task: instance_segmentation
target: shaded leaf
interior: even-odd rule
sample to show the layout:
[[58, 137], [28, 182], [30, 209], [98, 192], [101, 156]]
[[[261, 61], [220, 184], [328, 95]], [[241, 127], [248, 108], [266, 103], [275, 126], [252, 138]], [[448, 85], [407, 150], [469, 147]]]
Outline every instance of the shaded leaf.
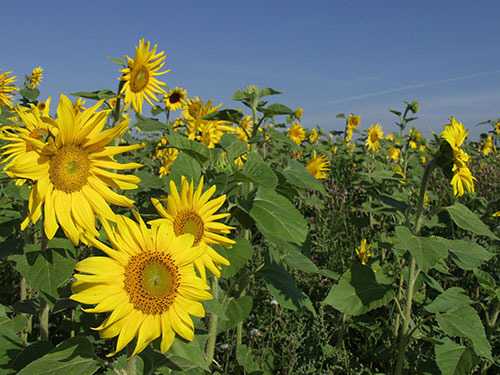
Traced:
[[217, 328], [217, 332], [222, 332], [226, 331], [235, 327], [247, 317], [250, 313], [252, 309], [253, 305], [253, 301], [251, 297], [247, 295], [234, 299], [236, 298], [231, 297], [228, 303], [223, 307], [224, 311], [224, 315], [226, 320], [219, 321]]
[[475, 356], [473, 351], [466, 347], [458, 344], [448, 338], [444, 338], [442, 343], [434, 346], [436, 358], [436, 362], [443, 375], [469, 375], [477, 362], [477, 357]]
[[481, 246], [471, 241], [463, 240], [448, 240], [446, 241], [452, 260], [461, 268], [467, 270], [471, 270], [479, 266], [484, 262], [492, 258], [494, 254], [489, 252]]
[[221, 246], [220, 245], [216, 247], [216, 251], [230, 261], [230, 266], [223, 266], [221, 274], [222, 278], [230, 278], [236, 275], [239, 270], [246, 264], [249, 259], [251, 259], [254, 253], [254, 249], [248, 240], [244, 238], [238, 238], [231, 248], [227, 249]]
[[457, 226], [463, 229], [498, 240], [500, 240], [496, 235], [492, 233], [488, 227], [471, 211], [465, 206], [457, 202], [452, 206], [446, 207], [446, 209]]
[[288, 182], [294, 186], [316, 190], [322, 194], [326, 194], [323, 183], [319, 180], [314, 177], [305, 166], [296, 160], [290, 159], [288, 162], [287, 167], [283, 170], [283, 174]]

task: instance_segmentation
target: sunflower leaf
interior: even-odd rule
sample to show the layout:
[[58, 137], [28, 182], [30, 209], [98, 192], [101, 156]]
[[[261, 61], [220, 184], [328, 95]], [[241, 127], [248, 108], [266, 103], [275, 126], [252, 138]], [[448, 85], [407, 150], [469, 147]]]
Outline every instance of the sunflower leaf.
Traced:
[[436, 362], [443, 375], [461, 375], [470, 374], [477, 363], [478, 358], [475, 355], [471, 349], [456, 343], [446, 337], [440, 343], [436, 343], [434, 347], [435, 350]]
[[296, 160], [290, 159], [288, 162], [287, 167], [283, 170], [283, 174], [286, 178], [287, 182], [297, 187], [305, 188], [315, 190], [322, 194], [326, 194], [323, 184], [310, 173], [305, 166]]
[[496, 240], [500, 240], [494, 233], [492, 233], [486, 225], [469, 209], [465, 206], [457, 202], [452, 206], [446, 207], [446, 209], [457, 226], [465, 230], [467, 230], [477, 234], [486, 236]]

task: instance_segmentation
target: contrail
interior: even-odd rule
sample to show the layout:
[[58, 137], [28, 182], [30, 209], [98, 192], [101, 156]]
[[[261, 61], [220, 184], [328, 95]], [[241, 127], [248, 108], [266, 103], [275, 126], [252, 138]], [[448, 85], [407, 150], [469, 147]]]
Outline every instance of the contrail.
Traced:
[[474, 78], [482, 76], [495, 74], [500, 73], [500, 70], [496, 70], [468, 75], [452, 78], [427, 82], [419, 84], [409, 85], [397, 88], [383, 90], [360, 95], [345, 98], [336, 100], [324, 104], [322, 105], [327, 105], [340, 103], [381, 95], [402, 91], [410, 89], [419, 88], [434, 85], [463, 80]]

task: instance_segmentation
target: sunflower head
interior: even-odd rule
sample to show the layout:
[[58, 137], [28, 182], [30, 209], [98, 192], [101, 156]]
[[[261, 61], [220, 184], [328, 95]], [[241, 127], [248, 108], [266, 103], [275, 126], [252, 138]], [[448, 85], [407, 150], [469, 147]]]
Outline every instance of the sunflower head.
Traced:
[[361, 123], [361, 118], [351, 113], [347, 121], [347, 127], [354, 130], [358, 128]]
[[379, 140], [384, 138], [384, 133], [381, 124], [374, 124], [376, 125], [371, 125], [370, 129], [368, 131], [368, 135], [366, 141], [366, 145], [370, 151], [371, 150], [377, 152], [380, 150], [381, 146]]
[[17, 77], [9, 75], [13, 72], [11, 71], [8, 72], [2, 73], [0, 75], [0, 107], [5, 105], [11, 108], [13, 107], [12, 101], [13, 91], [20, 90], [12, 84], [17, 81]]
[[212, 200], [209, 199], [215, 192], [215, 185], [203, 193], [203, 176], [196, 190], [192, 180], [190, 184], [183, 176], [181, 184], [180, 195], [174, 182], [170, 181], [170, 195], [162, 201], [166, 204], [166, 208], [156, 197], [151, 200], [162, 218], [151, 221], [152, 226], [166, 221], [173, 226], [175, 235], [180, 235], [188, 233], [194, 236], [194, 246], [204, 246], [207, 253], [194, 262], [204, 280], [206, 276], [205, 267], [217, 276], [220, 276], [220, 264], [230, 265], [228, 261], [213, 250], [209, 245], [218, 244], [229, 247], [236, 242], [224, 236], [234, 228], [217, 221], [226, 217], [230, 213], [215, 214], [225, 201], [225, 195]]
[[186, 103], [187, 91], [177, 87], [169, 91], [168, 95], [164, 98], [164, 100], [166, 104], [166, 108], [171, 111], [174, 111], [183, 107]]
[[110, 356], [120, 351], [137, 336], [137, 343], [132, 356], [141, 352], [151, 342], [161, 336], [160, 350], [165, 353], [170, 347], [176, 334], [190, 341], [194, 338], [194, 327], [190, 315], [201, 317], [205, 315], [203, 307], [199, 301], [211, 299], [208, 286], [194, 272], [193, 261], [206, 251], [203, 247], [193, 247], [194, 237], [189, 234], [176, 236], [171, 226], [166, 222], [148, 228], [137, 212], [132, 211], [137, 221], [118, 215], [116, 226], [104, 220], [102, 224], [112, 248], [92, 237], [87, 238], [89, 242], [107, 255], [87, 258], [76, 264], [75, 282], [72, 286], [72, 299], [86, 305], [97, 305], [93, 308], [85, 309], [86, 312], [101, 313], [112, 312], [97, 329], [101, 338], [118, 337], [116, 349]]
[[299, 145], [299, 147], [306, 137], [306, 131], [305, 131], [300, 123], [296, 123], [289, 128], [287, 133], [288, 137], [298, 145]]
[[308, 162], [306, 167], [311, 174], [317, 179], [322, 179], [326, 178], [326, 171], [329, 171], [329, 163], [325, 155], [316, 156], [316, 150], [313, 151], [313, 156]]
[[38, 86], [41, 82], [43, 78], [42, 71], [43, 73], [43, 68], [39, 67], [37, 68], [35, 68], [32, 73], [29, 80], [29, 84], [34, 88]]
[[171, 70], [160, 72], [158, 71], [163, 67], [165, 58], [164, 52], [156, 53], [157, 44], [150, 51], [150, 42], [144, 43], [144, 39], [142, 39], [135, 51], [135, 55], [134, 60], [126, 56], [128, 66], [120, 71], [123, 75], [119, 80], [125, 81], [120, 94], [124, 94], [125, 110], [130, 106], [141, 115], [143, 102], [145, 99], [151, 106], [155, 106], [151, 100], [158, 101], [156, 94], [161, 94], [166, 95], [165, 90], [160, 86], [166, 85], [155, 77], [166, 73]]

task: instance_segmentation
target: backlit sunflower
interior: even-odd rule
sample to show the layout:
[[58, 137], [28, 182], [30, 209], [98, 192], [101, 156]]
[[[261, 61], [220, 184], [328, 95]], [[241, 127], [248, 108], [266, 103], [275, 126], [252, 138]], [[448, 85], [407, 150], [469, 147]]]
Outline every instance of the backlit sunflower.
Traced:
[[43, 68], [39, 67], [34, 69], [30, 77], [30, 82], [29, 80], [30, 85], [34, 88], [37, 86], [42, 82], [43, 76], [42, 74]]
[[360, 117], [355, 115], [351, 113], [351, 114], [347, 120], [347, 127], [350, 129], [354, 130], [358, 128], [361, 123], [361, 121]]
[[120, 94], [124, 94], [125, 110], [131, 105], [135, 112], [141, 114], [144, 99], [152, 106], [154, 106], [151, 100], [158, 101], [155, 94], [166, 94], [165, 90], [160, 86], [165, 84], [155, 78], [158, 76], [164, 74], [170, 71], [158, 72], [163, 67], [165, 58], [163, 51], [157, 54], [156, 51], [157, 46], [156, 44], [150, 52], [150, 42], [144, 43], [144, 39], [142, 39], [135, 51], [135, 55], [134, 60], [126, 56], [128, 67], [120, 71], [124, 75], [119, 79], [125, 82]]
[[181, 109], [186, 103], [187, 91], [177, 87], [169, 91], [168, 95], [164, 98], [164, 100], [166, 104], [166, 108], [171, 111], [176, 111], [174, 110]]
[[287, 132], [288, 137], [294, 142], [298, 145], [299, 145], [299, 147], [306, 137], [306, 131], [305, 131], [300, 123], [296, 123], [289, 128]]
[[[20, 227], [23, 231], [30, 221], [37, 223], [44, 207], [44, 227], [47, 238], [52, 239], [60, 225], [67, 236], [77, 245], [81, 234], [85, 231], [92, 235], [98, 235], [95, 225], [95, 213], [106, 219], [114, 222], [115, 216], [108, 203], [131, 208], [133, 201], [109, 188], [124, 189], [135, 189], [140, 179], [133, 175], [123, 175], [108, 171], [138, 168], [142, 164], [135, 163], [119, 164], [114, 159], [114, 155], [144, 147], [140, 145], [120, 146], [106, 146], [127, 130], [129, 121], [123, 121], [113, 128], [103, 130], [109, 111], [96, 112], [103, 102], [102, 100], [76, 117], [72, 102], [66, 96], [61, 95], [56, 121], [49, 117], [41, 117], [38, 111], [26, 113], [19, 108], [15, 111], [27, 127], [41, 128], [43, 122], [51, 132], [46, 140], [24, 135], [20, 135], [35, 152], [29, 152], [19, 155], [12, 159], [6, 167], [13, 178], [22, 178], [32, 180], [33, 185], [29, 201], [29, 214]], [[57, 131], [50, 130], [53, 126]]]
[[206, 279], [205, 267], [218, 277], [220, 276], [220, 264], [229, 265], [228, 261], [209, 246], [211, 244], [218, 244], [229, 247], [236, 242], [223, 236], [235, 228], [216, 221], [228, 217], [230, 213], [214, 214], [224, 204], [225, 194], [213, 200], [209, 200], [216, 190], [215, 185], [203, 193], [203, 176], [195, 192], [193, 180], [190, 184], [183, 176], [182, 180], [180, 195], [174, 182], [170, 181], [170, 195], [164, 201], [167, 205], [166, 209], [158, 199], [152, 198], [153, 204], [162, 218], [150, 221], [152, 225], [160, 224], [166, 222], [173, 227], [176, 235], [187, 233], [193, 234], [195, 238], [193, 246], [203, 246], [206, 250], [205, 254], [193, 261], [203, 279]]
[[91, 313], [112, 312], [97, 329], [101, 338], [118, 337], [115, 351], [107, 356], [115, 355], [137, 336], [137, 342], [132, 357], [144, 350], [149, 343], [161, 336], [160, 350], [165, 354], [172, 344], [176, 333], [183, 338], [190, 341], [194, 339], [194, 327], [190, 315], [202, 317], [206, 314], [200, 301], [211, 299], [208, 286], [195, 273], [193, 263], [204, 251], [203, 247], [193, 247], [194, 236], [188, 234], [176, 236], [170, 224], [166, 222], [148, 228], [137, 212], [133, 211], [137, 222], [118, 214], [116, 227], [103, 220], [103, 226], [112, 248], [93, 238], [87, 238], [90, 243], [104, 252], [109, 257], [99, 256], [87, 258], [77, 263], [74, 268], [80, 273], [75, 274], [76, 281], [72, 286], [73, 294], [70, 298], [83, 304], [96, 306], [83, 311]]
[[12, 96], [13, 96], [12, 92], [19, 89], [12, 84], [17, 81], [17, 77], [9, 75], [13, 72], [11, 71], [0, 74], [0, 107], [5, 105], [12, 108]]
[[375, 125], [371, 125], [369, 130], [368, 131], [368, 135], [366, 140], [366, 144], [369, 150], [371, 150], [375, 152], [379, 151], [381, 147], [379, 140], [383, 138], [384, 136], [384, 132], [383, 132], [381, 124], [377, 124]]
[[311, 174], [317, 179], [323, 179], [327, 177], [325, 171], [329, 171], [329, 163], [325, 155], [316, 156], [316, 150], [313, 151], [313, 156], [308, 162], [306, 167]]

